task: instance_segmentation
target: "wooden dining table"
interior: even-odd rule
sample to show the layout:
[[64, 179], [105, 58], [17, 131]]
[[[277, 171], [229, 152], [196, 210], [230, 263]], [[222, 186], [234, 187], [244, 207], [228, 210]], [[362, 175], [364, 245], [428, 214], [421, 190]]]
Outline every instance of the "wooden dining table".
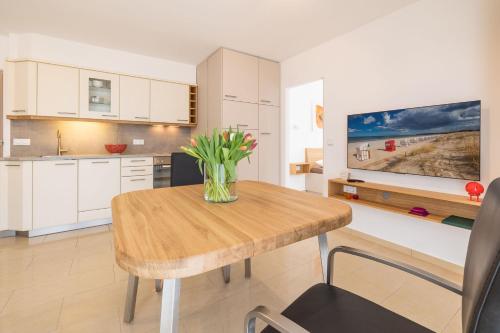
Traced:
[[322, 269], [325, 279], [328, 254], [327, 232], [346, 226], [351, 222], [352, 215], [350, 206], [334, 199], [260, 182], [244, 181], [237, 183], [238, 200], [230, 203], [209, 203], [203, 199], [203, 185], [196, 185], [131, 192], [119, 195], [112, 200], [113, 232], [116, 263], [129, 274], [124, 320], [129, 322], [133, 320], [138, 278], [163, 280], [161, 309], [160, 333], [178, 332], [179, 304], [181, 279], [217, 269], [290, 244], [313, 237], [318, 237]]

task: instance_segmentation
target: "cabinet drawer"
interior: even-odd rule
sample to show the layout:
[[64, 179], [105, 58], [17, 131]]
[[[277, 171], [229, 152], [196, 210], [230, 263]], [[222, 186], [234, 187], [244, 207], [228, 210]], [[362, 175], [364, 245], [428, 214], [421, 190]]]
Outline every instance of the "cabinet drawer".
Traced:
[[238, 128], [244, 131], [250, 129], [258, 129], [258, 105], [256, 104], [228, 101], [225, 100], [223, 103], [223, 113], [222, 122], [223, 128], [228, 128], [230, 127], [234, 129]]
[[121, 179], [121, 192], [123, 193], [141, 190], [152, 189], [153, 187], [153, 178], [152, 174], [147, 176], [143, 176], [123, 177]]
[[131, 157], [129, 158], [121, 158], [121, 165], [122, 167], [141, 166], [152, 166], [153, 164], [153, 158], [151, 157]]
[[151, 166], [136, 166], [134, 167], [122, 167], [121, 174], [122, 177], [136, 176], [151, 175], [153, 174], [153, 167]]

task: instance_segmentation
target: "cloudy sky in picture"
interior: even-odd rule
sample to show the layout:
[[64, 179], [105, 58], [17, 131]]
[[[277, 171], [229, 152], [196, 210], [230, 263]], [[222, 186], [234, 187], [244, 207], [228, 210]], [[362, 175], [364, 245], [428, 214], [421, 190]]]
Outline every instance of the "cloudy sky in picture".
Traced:
[[348, 134], [349, 138], [371, 137], [406, 136], [430, 134], [446, 133], [462, 131], [479, 131], [480, 127], [480, 101], [465, 102], [440, 105], [388, 111], [351, 115], [348, 118]]

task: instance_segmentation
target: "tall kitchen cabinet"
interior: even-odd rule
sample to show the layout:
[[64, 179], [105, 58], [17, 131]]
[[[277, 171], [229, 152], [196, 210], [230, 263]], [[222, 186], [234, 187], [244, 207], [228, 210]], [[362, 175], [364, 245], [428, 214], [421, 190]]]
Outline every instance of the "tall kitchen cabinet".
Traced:
[[241, 161], [238, 166], [238, 180], [260, 180], [276, 184], [280, 183], [280, 95], [280, 67], [279, 63], [231, 50], [221, 48], [197, 66], [198, 102], [198, 123], [197, 134], [211, 133], [214, 128], [220, 129], [237, 128], [253, 135], [258, 141], [258, 147], [250, 158], [250, 163], [245, 160]]

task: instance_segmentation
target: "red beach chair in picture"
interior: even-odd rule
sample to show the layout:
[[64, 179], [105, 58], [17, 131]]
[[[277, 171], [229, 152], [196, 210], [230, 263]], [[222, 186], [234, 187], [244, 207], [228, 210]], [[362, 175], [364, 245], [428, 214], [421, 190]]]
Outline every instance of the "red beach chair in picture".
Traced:
[[393, 139], [385, 141], [385, 151], [387, 151], [391, 152], [396, 151], [396, 141]]

